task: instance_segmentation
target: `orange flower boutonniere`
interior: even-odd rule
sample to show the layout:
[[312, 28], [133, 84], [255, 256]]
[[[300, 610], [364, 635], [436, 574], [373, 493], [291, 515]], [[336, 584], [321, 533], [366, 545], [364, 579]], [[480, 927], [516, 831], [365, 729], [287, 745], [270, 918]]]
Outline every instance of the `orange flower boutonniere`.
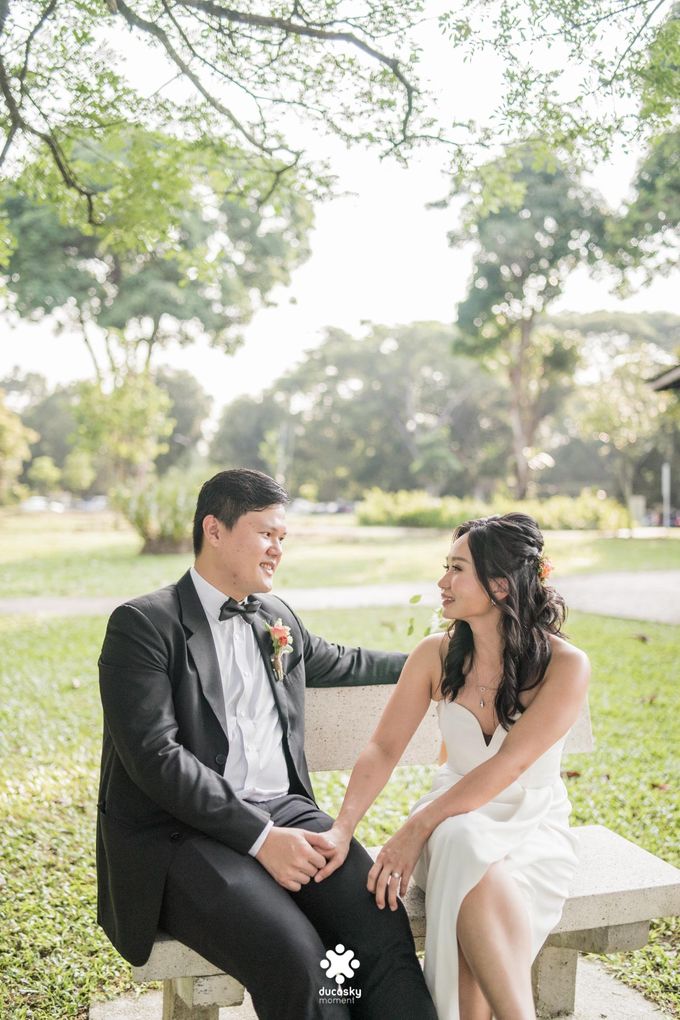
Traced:
[[273, 653], [271, 660], [275, 675], [278, 681], [282, 681], [285, 675], [283, 665], [283, 656], [289, 654], [293, 649], [293, 642], [290, 631], [290, 627], [283, 624], [282, 619], [278, 618], [273, 625], [265, 624], [272, 641]]

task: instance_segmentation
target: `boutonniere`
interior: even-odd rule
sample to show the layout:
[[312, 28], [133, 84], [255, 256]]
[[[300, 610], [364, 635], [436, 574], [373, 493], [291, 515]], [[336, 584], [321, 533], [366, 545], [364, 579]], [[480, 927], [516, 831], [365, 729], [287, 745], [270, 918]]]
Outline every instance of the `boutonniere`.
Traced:
[[271, 638], [273, 650], [273, 654], [271, 660], [275, 675], [277, 680], [281, 681], [284, 679], [283, 656], [289, 654], [293, 649], [293, 642], [290, 631], [290, 627], [283, 624], [282, 619], [279, 617], [273, 625], [265, 624]]

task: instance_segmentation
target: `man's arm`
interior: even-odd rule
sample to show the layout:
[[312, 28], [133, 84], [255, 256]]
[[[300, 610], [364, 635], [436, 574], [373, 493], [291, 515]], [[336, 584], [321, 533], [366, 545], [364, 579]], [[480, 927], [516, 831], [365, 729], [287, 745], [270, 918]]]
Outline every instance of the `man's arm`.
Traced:
[[[296, 614], [283, 600], [279, 599], [294, 619], [302, 635], [302, 655], [304, 659], [306, 675], [306, 687], [357, 686], [379, 684], [393, 684], [397, 682], [407, 657], [405, 653], [367, 650], [360, 647], [348, 647], [330, 642], [309, 632]], [[292, 655], [294, 661], [298, 656]]]
[[396, 683], [406, 660], [406, 655], [399, 652], [388, 652], [367, 650], [360, 647], [350, 648], [328, 642], [321, 638], [311, 634], [303, 628], [304, 642], [304, 656], [308, 687], [354, 686]]
[[124, 605], [117, 608], [110, 619], [99, 663], [100, 688], [105, 720], [118, 756], [131, 779], [152, 801], [180, 821], [224, 843], [241, 853], [247, 853], [266, 826], [270, 816], [257, 808], [241, 801], [225, 779], [203, 763], [179, 741], [169, 669], [167, 644], [153, 623], [136, 606]]

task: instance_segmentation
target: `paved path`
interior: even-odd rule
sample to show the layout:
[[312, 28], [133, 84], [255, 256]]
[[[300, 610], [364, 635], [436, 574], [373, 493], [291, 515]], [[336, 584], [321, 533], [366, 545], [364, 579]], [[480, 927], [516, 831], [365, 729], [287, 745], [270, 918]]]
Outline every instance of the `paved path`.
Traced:
[[[669, 1020], [669, 1016], [633, 990], [613, 978], [598, 962], [581, 957], [578, 964], [575, 1011], [562, 1020]], [[146, 993], [138, 997], [130, 995], [120, 997], [110, 1002], [94, 1004], [89, 1009], [89, 1020], [159, 1020], [162, 1014], [162, 993], [157, 991]], [[257, 1020], [248, 995], [242, 1006], [219, 1009], [219, 1020]]]
[[[576, 575], [554, 580], [571, 609], [608, 616], [680, 624], [680, 570], [623, 572]], [[422, 581], [372, 585], [281, 590], [281, 595], [297, 610], [378, 606], [408, 606], [409, 599], [416, 594], [422, 594], [421, 604], [434, 607], [440, 605], [436, 585]], [[125, 597], [83, 597], [0, 598], [0, 614], [24, 614], [54, 616], [108, 615]]]

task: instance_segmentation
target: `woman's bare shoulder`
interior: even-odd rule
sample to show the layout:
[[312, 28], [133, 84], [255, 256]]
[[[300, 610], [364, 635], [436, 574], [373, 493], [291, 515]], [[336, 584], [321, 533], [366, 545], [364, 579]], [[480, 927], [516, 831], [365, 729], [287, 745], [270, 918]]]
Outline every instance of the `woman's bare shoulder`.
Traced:
[[411, 653], [411, 656], [417, 656], [421, 662], [430, 661], [436, 661], [442, 664], [448, 651], [449, 637], [448, 633], [439, 632], [430, 634], [421, 640]]
[[587, 684], [590, 673], [590, 663], [587, 655], [584, 651], [558, 635], [550, 635], [551, 659], [546, 678], [557, 675], [563, 678], [573, 678], [574, 682]]

